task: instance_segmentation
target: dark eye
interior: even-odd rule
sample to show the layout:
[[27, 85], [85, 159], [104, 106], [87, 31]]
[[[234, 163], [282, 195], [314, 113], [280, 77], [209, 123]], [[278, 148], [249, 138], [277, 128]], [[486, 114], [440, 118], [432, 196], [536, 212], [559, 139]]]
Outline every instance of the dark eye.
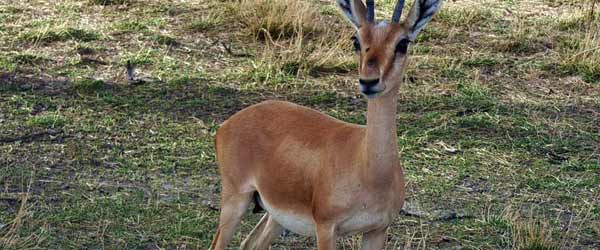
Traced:
[[361, 50], [359, 39], [355, 36], [352, 36], [351, 39], [353, 43], [354, 49], [354, 50], [358, 52], [359, 51]]
[[408, 47], [410, 42], [410, 40], [406, 39], [402, 39], [401, 42], [400, 40], [396, 46], [395, 51], [397, 53], [406, 54], [407, 52]]

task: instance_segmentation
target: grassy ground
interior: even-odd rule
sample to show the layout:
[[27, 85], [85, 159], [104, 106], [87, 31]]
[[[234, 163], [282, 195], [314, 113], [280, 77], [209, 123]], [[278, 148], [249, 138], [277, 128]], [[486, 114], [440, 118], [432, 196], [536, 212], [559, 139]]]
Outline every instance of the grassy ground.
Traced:
[[[364, 123], [365, 101], [357, 91], [354, 59], [349, 38], [353, 32], [341, 17], [332, 1], [247, 0], [241, 1], [202, 0], [194, 1], [95, 0], [7, 1], [0, 4], [0, 249], [206, 249], [217, 224], [219, 183], [212, 140], [218, 124], [240, 109], [265, 99], [283, 99], [306, 105], [346, 121]], [[400, 215], [389, 231], [389, 249], [600, 249], [600, 11], [592, 12], [592, 0], [475, 1], [447, 1], [445, 5], [412, 48], [412, 60], [398, 107], [398, 140], [408, 183], [407, 214]], [[314, 249], [314, 240], [289, 234], [276, 241], [277, 249]], [[260, 215], [248, 215], [234, 241], [236, 245], [247, 234]], [[378, 17], [387, 19], [395, 1], [377, 0]], [[357, 249], [359, 237], [340, 239], [342, 249]], [[128, 64], [134, 79], [128, 79], [126, 71]]]

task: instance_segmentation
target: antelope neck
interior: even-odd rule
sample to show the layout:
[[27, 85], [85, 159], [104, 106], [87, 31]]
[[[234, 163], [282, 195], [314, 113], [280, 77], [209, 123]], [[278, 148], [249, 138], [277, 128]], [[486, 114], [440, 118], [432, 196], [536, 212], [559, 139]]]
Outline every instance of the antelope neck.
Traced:
[[366, 155], [366, 163], [368, 175], [381, 181], [390, 175], [393, 168], [398, 167], [397, 137], [396, 124], [397, 91], [393, 90], [383, 96], [373, 99], [368, 99], [368, 104], [365, 147]]

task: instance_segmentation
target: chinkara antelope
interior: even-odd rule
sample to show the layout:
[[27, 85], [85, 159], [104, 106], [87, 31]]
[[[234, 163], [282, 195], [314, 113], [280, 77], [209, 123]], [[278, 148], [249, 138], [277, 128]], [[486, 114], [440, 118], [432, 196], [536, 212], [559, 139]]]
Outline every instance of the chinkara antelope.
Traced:
[[408, 48], [441, 5], [441, 0], [416, 0], [404, 22], [400, 20], [405, 0], [399, 0], [395, 8], [391, 22], [374, 22], [374, 0], [366, 0], [366, 7], [361, 0], [337, 0], [338, 5], [356, 31], [353, 41], [359, 60], [359, 89], [368, 99], [366, 127], [343, 122], [309, 108], [282, 101], [267, 101], [249, 107], [237, 113], [223, 123], [216, 135], [216, 150], [222, 185], [220, 221], [210, 249], [217, 250], [225, 249], [252, 200], [267, 211], [260, 221], [243, 242], [241, 249], [267, 249], [274, 238], [282, 233], [284, 228], [302, 235], [316, 235], [318, 250], [333, 250], [336, 246], [336, 237], [356, 233], [363, 233], [363, 249], [383, 249], [386, 237], [386, 230], [403, 206], [405, 189], [403, 171], [398, 158], [396, 126], [397, 93], [401, 85], [408, 58]]

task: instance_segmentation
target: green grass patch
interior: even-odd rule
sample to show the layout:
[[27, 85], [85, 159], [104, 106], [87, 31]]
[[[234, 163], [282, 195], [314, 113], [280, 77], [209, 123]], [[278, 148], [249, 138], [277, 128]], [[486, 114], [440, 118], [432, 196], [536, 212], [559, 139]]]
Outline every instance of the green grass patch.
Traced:
[[224, 20], [223, 19], [220, 15], [206, 15], [208, 16], [203, 16], [198, 19], [192, 21], [191, 23], [187, 24], [185, 28], [190, 31], [195, 32], [204, 32], [212, 30], [214, 30], [218, 27], [223, 24]]
[[0, 71], [13, 72], [16, 70], [17, 66], [17, 65], [14, 61], [7, 57], [2, 57], [4, 56], [0, 57]]
[[148, 26], [144, 23], [139, 21], [131, 20], [127, 20], [125, 21], [121, 21], [114, 25], [115, 29], [120, 30], [118, 31], [135, 32], [139, 32], [148, 30]]
[[75, 50], [78, 54], [83, 55], [91, 55], [97, 53], [97, 52], [102, 49], [97, 47], [84, 44], [80, 43], [76, 45]]
[[45, 57], [37, 55], [26, 53], [22, 53], [12, 56], [11, 61], [17, 64], [22, 65], [39, 65], [45, 63], [52, 61], [51, 60]]
[[596, 11], [594, 15], [590, 15], [590, 12], [581, 12], [572, 14], [564, 18], [560, 18], [558, 21], [558, 26], [560, 30], [565, 31], [585, 31], [591, 24], [600, 22], [600, 12]]
[[468, 59], [463, 62], [463, 65], [470, 67], [492, 67], [500, 64], [500, 61], [494, 58], [477, 57], [475, 58]]
[[447, 38], [449, 34], [446, 28], [433, 26], [434, 27], [428, 27], [422, 31], [419, 35], [416, 40], [417, 43], [430, 41], [435, 40], [440, 40], [445, 39]]
[[184, 75], [184, 76], [175, 77], [175, 78], [168, 80], [167, 84], [168, 83], [171, 87], [180, 87], [188, 85], [190, 85], [195, 82], [199, 81], [201, 79], [195, 78], [194, 78], [188, 75]]
[[572, 62], [567, 62], [559, 65], [558, 69], [560, 73], [570, 75], [581, 75], [583, 80], [590, 83], [600, 83], [600, 65], [595, 64], [591, 64], [584, 62], [580, 62], [574, 61]]
[[444, 68], [441, 73], [443, 74], [440, 74], [444, 77], [454, 79], [462, 79], [467, 76], [467, 72], [463, 69], [461, 68], [456, 67], [452, 68]]
[[592, 83], [600, 83], [600, 50], [598, 50], [600, 43], [600, 36], [592, 30], [587, 30], [587, 33], [578, 37], [569, 36], [560, 38], [559, 43], [561, 51], [561, 60], [557, 63], [558, 65], [557, 69], [560, 74], [575, 75], [580, 75], [584, 81]]
[[566, 171], [572, 171], [581, 172], [588, 171], [592, 172], [596, 171], [600, 171], [600, 161], [584, 161], [577, 159], [570, 159], [566, 161], [565, 161], [561, 164], [561, 168]]
[[29, 31], [21, 34], [20, 39], [24, 41], [39, 43], [48, 43], [65, 41], [72, 40], [80, 41], [85, 42], [92, 41], [100, 39], [100, 35], [94, 31], [90, 31], [82, 29], [74, 28], [65, 28], [67, 29], [55, 30], [43, 30]]
[[497, 101], [490, 89], [488, 89], [480, 85], [473, 83], [463, 83], [458, 85], [457, 94], [452, 97], [451, 100], [456, 109], [457, 108], [463, 112], [462, 114], [472, 112], [477, 112], [488, 111], [496, 107], [497, 107]]
[[73, 87], [76, 91], [89, 94], [95, 93], [102, 92], [109, 89], [109, 87], [104, 81], [96, 79], [85, 79], [78, 81], [73, 84]]
[[123, 66], [127, 65], [128, 63], [134, 66], [139, 66], [150, 65], [155, 64], [157, 59], [155, 58], [158, 51], [150, 49], [145, 49], [147, 50], [141, 50], [136, 53], [131, 53], [127, 54], [121, 58], [119, 64]]
[[118, 5], [129, 4], [134, 2], [134, 0], [88, 0], [89, 4], [94, 5], [105, 5], [103, 6], [112, 5]]
[[484, 25], [492, 23], [493, 24], [495, 20], [493, 20], [494, 16], [491, 10], [481, 6], [473, 6], [469, 8], [454, 9], [446, 8], [442, 8], [436, 16], [436, 20], [444, 24], [451, 26], [461, 26], [472, 27]]
[[151, 40], [159, 44], [169, 46], [175, 46], [179, 44], [176, 39], [170, 36], [166, 35], [153, 35], [152, 37], [151, 35]]
[[495, 46], [502, 52], [518, 54], [532, 54], [543, 50], [544, 45], [543, 45], [541, 40], [529, 39], [517, 39], [513, 40], [501, 41]]
[[44, 113], [39, 115], [30, 117], [26, 122], [27, 126], [31, 127], [44, 128], [60, 128], [64, 126], [69, 123], [69, 119], [61, 114], [57, 112], [50, 112]]

